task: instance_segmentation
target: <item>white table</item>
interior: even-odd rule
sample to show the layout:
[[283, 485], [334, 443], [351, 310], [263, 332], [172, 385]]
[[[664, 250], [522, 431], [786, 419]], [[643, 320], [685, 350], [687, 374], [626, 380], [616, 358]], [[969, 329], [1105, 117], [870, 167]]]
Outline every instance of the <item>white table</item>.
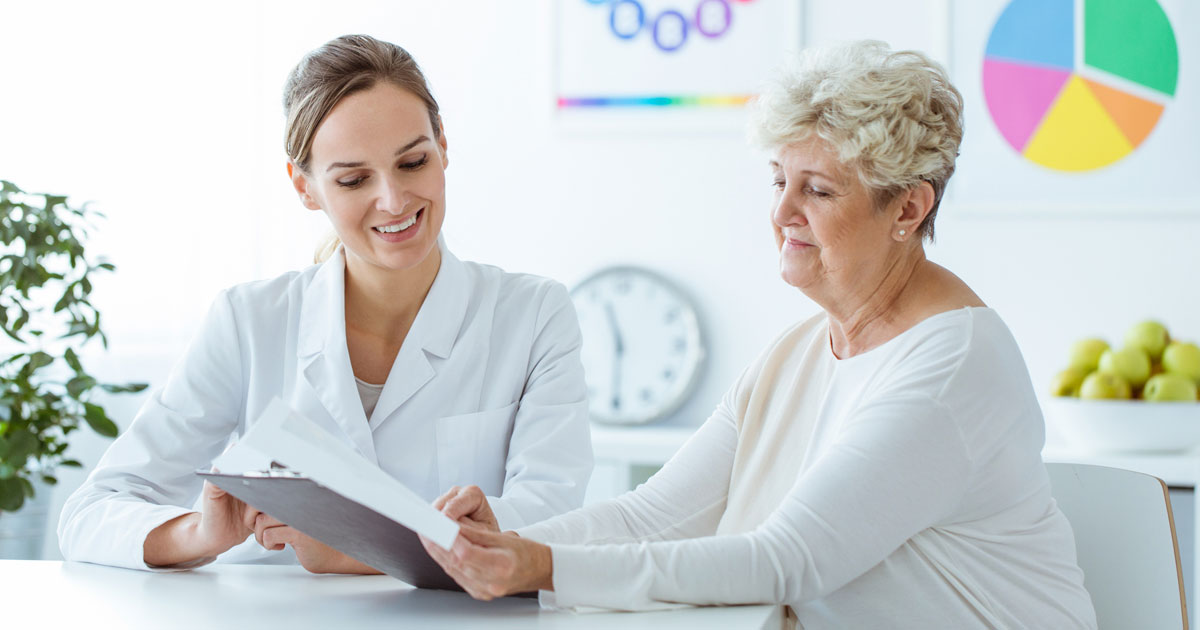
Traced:
[[0, 626], [7, 628], [67, 628], [178, 629], [286, 628], [290, 630], [342, 628], [404, 628], [569, 629], [654, 628], [658, 630], [712, 628], [781, 629], [784, 611], [780, 605], [690, 608], [659, 612], [578, 614], [541, 610], [535, 599], [507, 598], [490, 602], [475, 601], [463, 593], [415, 589], [387, 576], [314, 575], [297, 566], [215, 564], [188, 572], [154, 573], [79, 563], [0, 560]]

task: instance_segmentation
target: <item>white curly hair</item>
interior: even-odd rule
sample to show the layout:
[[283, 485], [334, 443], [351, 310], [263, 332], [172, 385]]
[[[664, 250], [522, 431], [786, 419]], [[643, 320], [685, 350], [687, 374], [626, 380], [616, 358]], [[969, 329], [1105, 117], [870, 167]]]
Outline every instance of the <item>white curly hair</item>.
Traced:
[[842, 162], [853, 168], [880, 208], [901, 192], [928, 181], [935, 192], [934, 206], [918, 230], [923, 237], [933, 240], [933, 220], [954, 167], [963, 132], [963, 101], [960, 93], [951, 83], [944, 67], [918, 51], [893, 51], [883, 42], [866, 40], [827, 48], [806, 50], [795, 63], [780, 73], [755, 100], [750, 129], [751, 141], [764, 148], [773, 149], [808, 139], [814, 133], [831, 147]]

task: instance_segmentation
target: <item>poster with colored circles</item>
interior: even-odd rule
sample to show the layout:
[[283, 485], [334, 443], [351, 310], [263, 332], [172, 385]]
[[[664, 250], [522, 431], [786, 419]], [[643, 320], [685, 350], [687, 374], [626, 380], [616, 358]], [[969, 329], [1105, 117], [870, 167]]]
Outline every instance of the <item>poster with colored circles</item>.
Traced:
[[950, 199], [970, 205], [1003, 207], [1015, 200], [1083, 211], [1091, 209], [1195, 209], [1200, 197], [1190, 183], [1200, 166], [1200, 108], [1196, 95], [1195, 52], [1200, 41], [1200, 5], [1190, 0], [989, 0], [975, 3], [955, 3], [952, 30], [955, 39], [953, 73], [966, 102], [966, 132]]
[[797, 51], [801, 29], [798, 0], [556, 0], [555, 32], [554, 109], [565, 115], [583, 113], [711, 111], [741, 109], [788, 51]]

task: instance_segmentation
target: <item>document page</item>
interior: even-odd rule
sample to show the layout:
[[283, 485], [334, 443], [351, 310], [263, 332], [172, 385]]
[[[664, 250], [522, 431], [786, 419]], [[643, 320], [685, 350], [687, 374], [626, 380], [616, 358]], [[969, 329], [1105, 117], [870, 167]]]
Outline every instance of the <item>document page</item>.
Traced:
[[403, 484], [364, 458], [340, 439], [295, 411], [279, 398], [275, 398], [257, 421], [237, 443], [214, 461], [214, 467], [224, 474], [253, 474], [269, 470], [271, 462], [276, 462], [349, 499], [381, 514], [424, 536], [447, 550], [457, 536], [459, 525], [441, 513]]

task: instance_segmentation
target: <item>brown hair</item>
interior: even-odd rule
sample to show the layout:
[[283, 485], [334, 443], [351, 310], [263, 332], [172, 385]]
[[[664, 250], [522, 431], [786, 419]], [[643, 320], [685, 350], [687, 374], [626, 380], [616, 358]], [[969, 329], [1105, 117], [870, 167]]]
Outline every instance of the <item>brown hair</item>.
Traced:
[[[330, 111], [346, 96], [372, 88], [380, 81], [388, 82], [417, 96], [426, 106], [435, 139], [441, 135], [439, 108], [417, 63], [409, 53], [399, 46], [365, 35], [345, 35], [330, 41], [305, 56], [291, 72], [284, 87], [283, 102], [286, 117], [285, 150], [293, 165], [307, 173], [310, 165], [313, 140], [317, 130]], [[335, 238], [322, 244], [316, 255], [316, 263], [329, 257], [339, 244]]]

